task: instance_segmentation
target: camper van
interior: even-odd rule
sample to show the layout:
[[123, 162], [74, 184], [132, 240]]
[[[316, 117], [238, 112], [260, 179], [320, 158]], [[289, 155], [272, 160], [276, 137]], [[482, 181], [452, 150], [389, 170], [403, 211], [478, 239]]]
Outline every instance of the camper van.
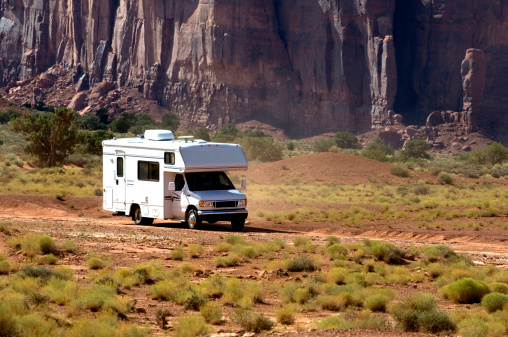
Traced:
[[[155, 219], [173, 219], [186, 222], [191, 229], [199, 228], [204, 220], [209, 223], [220, 221], [230, 221], [234, 230], [241, 231], [248, 215], [246, 196], [233, 185], [226, 172], [248, 169], [248, 163], [241, 146], [235, 144], [213, 143], [187, 136], [176, 139], [170, 130], [147, 130], [144, 134], [135, 138], [112, 139], [103, 141], [103, 208], [121, 215], [129, 216], [137, 225], [151, 225]], [[245, 189], [245, 180], [242, 180], [242, 189]]]

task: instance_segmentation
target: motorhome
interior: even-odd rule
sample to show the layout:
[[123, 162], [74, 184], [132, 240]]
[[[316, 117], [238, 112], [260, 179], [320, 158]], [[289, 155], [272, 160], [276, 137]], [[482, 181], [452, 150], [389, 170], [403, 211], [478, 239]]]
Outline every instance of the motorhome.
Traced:
[[[213, 143], [187, 136], [176, 139], [170, 130], [147, 130], [144, 134], [135, 138], [112, 139], [103, 141], [103, 208], [121, 215], [131, 217], [135, 224], [150, 225], [156, 219], [173, 219], [186, 222], [191, 229], [200, 227], [203, 221], [210, 223], [221, 221], [230, 221], [234, 230], [242, 230], [248, 215], [246, 196], [233, 185], [226, 172], [247, 169], [248, 163], [241, 146], [236, 144]], [[242, 180], [242, 188], [245, 188], [245, 180]]]

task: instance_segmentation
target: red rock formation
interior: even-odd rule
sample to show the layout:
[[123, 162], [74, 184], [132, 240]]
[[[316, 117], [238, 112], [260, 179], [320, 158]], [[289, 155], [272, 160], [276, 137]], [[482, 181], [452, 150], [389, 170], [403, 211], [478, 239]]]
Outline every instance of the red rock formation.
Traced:
[[463, 93], [462, 120], [469, 132], [473, 130], [478, 126], [478, 117], [480, 113], [480, 106], [482, 102], [486, 78], [486, 60], [483, 51], [476, 49], [468, 49], [464, 60], [461, 65], [461, 72], [463, 84]]
[[[411, 121], [413, 116], [424, 118], [432, 111], [461, 110], [461, 63], [467, 48], [481, 48], [486, 56], [485, 90], [480, 108], [482, 119], [508, 120], [504, 114], [508, 105], [508, 86], [505, 82], [508, 72], [508, 9], [503, 0], [474, 1], [456, 0], [231, 0], [227, 1], [209, 0], [10, 0], [0, 2], [0, 85], [5, 86], [12, 82], [31, 79], [58, 64], [70, 74], [67, 86], [80, 91], [92, 89], [100, 82], [115, 83], [117, 89], [134, 88], [142, 92], [144, 96], [177, 113], [190, 122], [189, 126], [208, 126], [214, 129], [226, 123], [256, 120], [283, 128], [293, 137], [340, 130], [356, 132], [394, 123], [394, 112]], [[110, 94], [96, 99], [87, 99], [87, 104], [104, 104], [119, 112]], [[75, 93], [62, 95], [67, 106]], [[54, 87], [47, 87], [37, 94], [37, 100]]]

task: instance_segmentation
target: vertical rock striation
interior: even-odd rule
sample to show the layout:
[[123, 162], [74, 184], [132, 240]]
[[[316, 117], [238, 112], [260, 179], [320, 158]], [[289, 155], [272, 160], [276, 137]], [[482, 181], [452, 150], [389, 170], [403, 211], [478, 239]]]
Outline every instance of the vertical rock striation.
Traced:
[[[229, 122], [239, 122], [255, 119], [284, 129], [293, 137], [340, 130], [358, 132], [392, 123], [393, 113], [401, 114], [408, 121], [425, 119], [429, 112], [436, 110], [460, 111], [462, 107], [461, 63], [468, 48], [482, 49], [485, 55], [485, 88], [480, 105], [471, 105], [471, 126], [475, 124], [474, 116], [480, 116], [479, 125], [500, 125], [499, 120], [508, 120], [504, 112], [508, 106], [508, 9], [503, 0], [468, 1], [464, 0], [150, 0], [5, 0], [0, 3], [0, 86], [15, 87], [15, 82], [29, 79], [59, 64], [74, 74], [72, 87], [79, 91], [91, 89], [104, 82], [138, 89], [144, 96], [181, 115], [197, 126], [219, 127]], [[474, 90], [472, 101], [478, 96]]]

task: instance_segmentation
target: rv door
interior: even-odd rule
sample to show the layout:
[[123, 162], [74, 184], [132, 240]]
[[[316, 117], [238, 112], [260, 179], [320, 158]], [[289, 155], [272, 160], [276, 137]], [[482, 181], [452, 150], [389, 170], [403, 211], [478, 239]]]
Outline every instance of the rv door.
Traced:
[[125, 153], [117, 153], [116, 156], [115, 179], [113, 197], [113, 201], [115, 205], [115, 209], [120, 210], [125, 210], [125, 200], [126, 190], [125, 169], [126, 165], [125, 160]]

